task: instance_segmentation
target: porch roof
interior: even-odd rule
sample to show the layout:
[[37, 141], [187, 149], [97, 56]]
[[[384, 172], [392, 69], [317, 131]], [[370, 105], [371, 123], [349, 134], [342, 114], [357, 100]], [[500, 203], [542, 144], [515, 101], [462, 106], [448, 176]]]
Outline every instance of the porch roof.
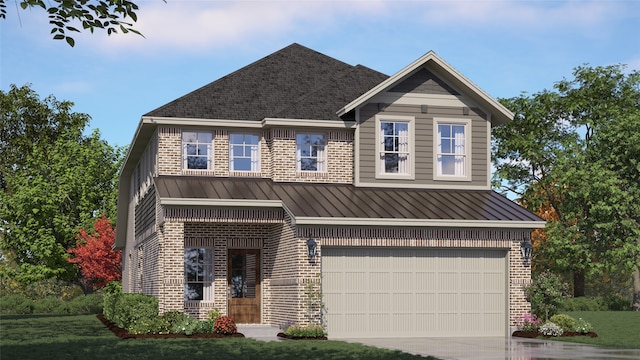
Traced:
[[347, 184], [290, 183], [274, 182], [270, 179], [179, 176], [161, 176], [154, 179], [161, 204], [165, 206], [250, 207], [281, 207], [290, 214], [294, 221], [300, 225], [382, 226], [405, 226], [527, 228], [531, 229], [544, 227], [545, 221], [508, 199], [490, 190], [451, 190], [357, 187]]

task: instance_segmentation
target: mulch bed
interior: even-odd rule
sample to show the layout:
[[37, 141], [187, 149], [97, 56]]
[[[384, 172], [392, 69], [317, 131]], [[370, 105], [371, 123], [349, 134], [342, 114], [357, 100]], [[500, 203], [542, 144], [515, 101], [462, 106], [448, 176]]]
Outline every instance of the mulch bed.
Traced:
[[177, 338], [196, 338], [200, 339], [205, 338], [219, 338], [242, 337], [246, 337], [240, 333], [229, 335], [218, 334], [214, 333], [198, 334], [189, 335], [179, 334], [131, 334], [125, 329], [118, 327], [113, 323], [108, 320], [101, 314], [97, 314], [97, 318], [111, 331], [118, 337], [122, 339], [148, 339], [152, 338], [156, 339], [158, 338], [162, 339]]
[[[547, 338], [551, 338], [553, 336], [546, 336], [537, 331], [515, 331], [512, 335], [513, 337], [532, 338], [543, 337]], [[589, 332], [585, 334], [576, 332], [566, 332], [560, 337], [586, 336], [589, 337], [594, 338], [598, 336], [595, 332]]]
[[290, 340], [327, 340], [329, 339], [325, 336], [321, 337], [298, 337], [290, 336], [282, 332], [281, 332], [277, 334], [277, 336], [278, 338]]

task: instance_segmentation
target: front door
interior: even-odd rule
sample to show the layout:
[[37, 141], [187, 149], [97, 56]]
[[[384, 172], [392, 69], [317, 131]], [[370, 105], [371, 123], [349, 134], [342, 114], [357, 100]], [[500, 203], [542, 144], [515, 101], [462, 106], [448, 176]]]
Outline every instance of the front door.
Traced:
[[233, 318], [236, 323], [261, 323], [260, 300], [260, 249], [233, 249], [228, 251], [228, 265], [229, 309], [228, 314]]

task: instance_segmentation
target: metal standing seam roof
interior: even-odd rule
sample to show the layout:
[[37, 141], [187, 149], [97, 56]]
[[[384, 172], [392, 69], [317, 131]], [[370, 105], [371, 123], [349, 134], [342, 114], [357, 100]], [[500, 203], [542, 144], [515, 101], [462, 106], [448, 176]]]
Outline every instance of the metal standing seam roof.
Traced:
[[187, 201], [194, 200], [203, 205], [216, 206], [216, 201], [225, 200], [238, 206], [251, 206], [251, 201], [271, 201], [274, 207], [280, 202], [296, 218], [321, 218], [325, 220], [337, 219], [434, 221], [487, 222], [503, 222], [507, 226], [513, 222], [529, 228], [544, 227], [544, 221], [532, 213], [492, 190], [457, 190], [370, 188], [356, 187], [350, 184], [286, 183], [274, 182], [270, 179], [179, 176], [161, 176], [154, 179], [161, 202], [176, 205], [175, 200]]

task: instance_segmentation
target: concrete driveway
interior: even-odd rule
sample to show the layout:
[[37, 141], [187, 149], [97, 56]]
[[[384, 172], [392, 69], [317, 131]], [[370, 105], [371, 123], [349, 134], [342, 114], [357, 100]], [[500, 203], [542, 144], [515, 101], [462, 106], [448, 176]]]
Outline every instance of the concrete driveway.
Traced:
[[490, 337], [486, 338], [382, 338], [360, 339], [340, 339], [349, 342], [353, 342], [383, 348], [398, 350], [409, 353], [427, 356], [428, 355], [443, 359], [472, 360], [489, 359], [493, 360], [500, 359], [538, 360], [549, 359], [640, 359], [640, 349], [609, 349], [580, 344], [532, 339], [504, 337]]

